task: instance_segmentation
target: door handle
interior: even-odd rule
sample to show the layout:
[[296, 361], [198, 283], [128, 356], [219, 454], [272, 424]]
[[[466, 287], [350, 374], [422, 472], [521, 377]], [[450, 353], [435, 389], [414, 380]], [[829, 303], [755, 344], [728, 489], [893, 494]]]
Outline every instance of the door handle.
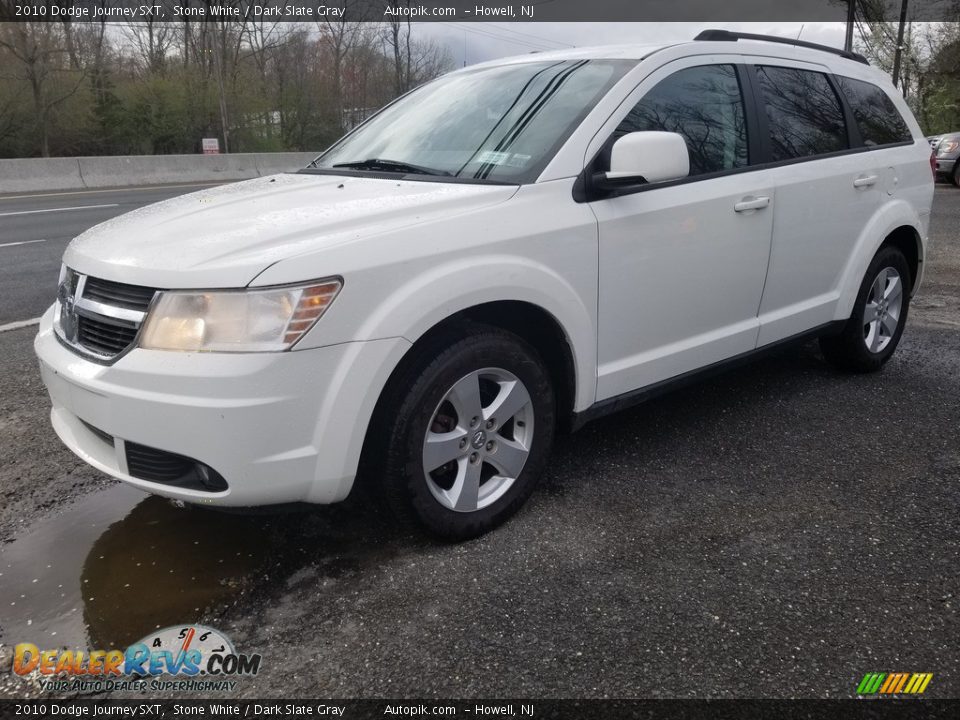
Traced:
[[878, 176], [874, 175], [872, 176], [863, 176], [856, 178], [853, 182], [853, 186], [856, 188], [873, 186], [878, 180]]
[[734, 205], [735, 212], [744, 212], [752, 210], [761, 209], [767, 207], [770, 203], [770, 197], [766, 196], [759, 196], [761, 197], [745, 198]]

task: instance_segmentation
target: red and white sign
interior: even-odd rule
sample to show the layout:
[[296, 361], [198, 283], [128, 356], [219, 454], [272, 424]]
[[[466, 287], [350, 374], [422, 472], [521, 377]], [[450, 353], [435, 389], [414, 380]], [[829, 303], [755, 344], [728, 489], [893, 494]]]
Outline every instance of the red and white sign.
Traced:
[[202, 138], [202, 146], [203, 154], [219, 154], [220, 152], [218, 138]]

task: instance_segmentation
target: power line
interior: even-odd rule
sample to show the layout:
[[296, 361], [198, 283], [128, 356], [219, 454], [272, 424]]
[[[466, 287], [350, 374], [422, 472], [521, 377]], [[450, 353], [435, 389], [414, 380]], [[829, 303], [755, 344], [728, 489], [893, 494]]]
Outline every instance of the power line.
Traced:
[[576, 47], [575, 45], [533, 34], [515, 30], [511, 28], [504, 27], [500, 25], [490, 24], [494, 27], [504, 32], [509, 32], [518, 35], [528, 37], [547, 42], [551, 42], [566, 47], [572, 48]]
[[499, 40], [511, 44], [541, 50], [550, 50], [555, 48], [542, 43], [535, 43], [530, 41], [517, 39], [494, 33], [485, 29], [477, 28], [464, 24], [448, 22], [444, 24], [454, 27], [465, 32], [469, 32], [477, 36]]
[[454, 22], [446, 22], [445, 25], [453, 26], [462, 31], [469, 32], [482, 37], [495, 39], [504, 42], [520, 46], [531, 48], [538, 50], [554, 50], [559, 49], [545, 44], [511, 38], [507, 36], [497, 34], [487, 30], [473, 27], [468, 25]]

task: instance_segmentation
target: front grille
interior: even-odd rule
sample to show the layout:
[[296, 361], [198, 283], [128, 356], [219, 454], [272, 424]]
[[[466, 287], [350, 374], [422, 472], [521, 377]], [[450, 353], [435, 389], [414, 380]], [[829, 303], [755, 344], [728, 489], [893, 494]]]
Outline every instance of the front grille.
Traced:
[[78, 316], [78, 340], [81, 345], [92, 350], [100, 355], [114, 356], [122, 352], [132, 344], [138, 332], [137, 328], [121, 326], [101, 320], [83, 316]]
[[110, 281], [92, 277], [87, 277], [84, 289], [83, 296], [92, 300], [106, 304], [129, 309], [143, 311], [147, 310], [157, 290], [151, 288]]
[[206, 491], [215, 492], [226, 490], [227, 484], [223, 477], [209, 466], [184, 456], [126, 441], [125, 446], [128, 471], [131, 476], [155, 482]]
[[156, 293], [156, 289], [86, 276], [66, 268], [59, 287], [55, 323], [58, 338], [77, 352], [99, 362], [110, 362], [133, 346], [148, 309]]

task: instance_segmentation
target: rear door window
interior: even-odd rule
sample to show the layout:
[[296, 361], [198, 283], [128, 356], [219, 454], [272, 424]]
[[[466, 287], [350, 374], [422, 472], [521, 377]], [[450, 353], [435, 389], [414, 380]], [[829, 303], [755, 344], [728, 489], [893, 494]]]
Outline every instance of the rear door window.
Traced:
[[757, 66], [756, 71], [762, 91], [773, 162], [817, 156], [843, 150], [848, 147], [846, 127], [841, 104], [827, 78], [823, 73], [787, 67]]
[[879, 146], [913, 141], [913, 137], [906, 123], [887, 93], [874, 84], [837, 75], [838, 83], [851, 108], [863, 142], [866, 146]]

